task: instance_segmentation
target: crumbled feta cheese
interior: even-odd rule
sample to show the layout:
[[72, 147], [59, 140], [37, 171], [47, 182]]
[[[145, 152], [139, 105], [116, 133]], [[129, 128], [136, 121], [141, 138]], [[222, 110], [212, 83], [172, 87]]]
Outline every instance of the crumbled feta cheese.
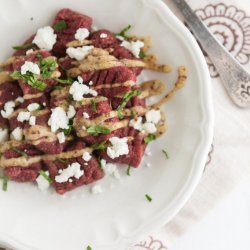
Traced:
[[32, 103], [27, 106], [28, 111], [32, 112], [33, 111], [38, 110], [40, 107], [41, 106], [37, 103]]
[[112, 145], [111, 147], [107, 147], [107, 152], [108, 156], [112, 159], [116, 158], [122, 155], [127, 155], [129, 153], [128, 144], [127, 145], [128, 138], [124, 137], [125, 138], [113, 137], [108, 140], [110, 141]]
[[76, 113], [76, 111], [74, 107], [75, 106], [69, 105], [69, 107], [67, 113], [68, 118], [70, 119], [74, 117]]
[[122, 36], [118, 36], [117, 34], [116, 38], [121, 41], [124, 41], [126, 39]]
[[105, 33], [101, 33], [100, 36], [100, 38], [107, 38], [109, 36]]
[[144, 43], [142, 41], [138, 40], [136, 41], [130, 41], [132, 42], [124, 41], [122, 42], [121, 45], [122, 46], [126, 48], [131, 51], [134, 56], [138, 58], [139, 58], [140, 50], [140, 49], [144, 47]]
[[114, 177], [118, 179], [120, 179], [120, 174], [116, 165], [111, 163], [107, 163], [106, 160], [102, 159], [101, 162], [100, 160], [101, 166], [104, 171], [106, 175], [109, 175]]
[[90, 35], [88, 34], [90, 34], [88, 29], [84, 28], [81, 28], [77, 29], [77, 30], [75, 34], [75, 39], [80, 40], [78, 41], [82, 41]]
[[26, 51], [26, 55], [29, 55], [33, 53], [35, 51], [32, 49], [30, 49]]
[[44, 105], [42, 106], [46, 106], [46, 102], [41, 103]]
[[57, 134], [57, 136], [59, 143], [64, 143], [65, 141], [65, 134], [62, 132], [61, 132]]
[[64, 129], [68, 129], [69, 127], [68, 128], [69, 119], [65, 111], [61, 107], [57, 107], [53, 109], [52, 108], [52, 113], [48, 121], [48, 125], [51, 126], [51, 130], [52, 132], [56, 132], [59, 128]]
[[99, 194], [104, 192], [104, 190], [101, 185], [95, 185], [91, 188], [91, 192], [94, 194]]
[[0, 143], [2, 143], [8, 140], [8, 129], [4, 128], [0, 128]]
[[[36, 179], [37, 185], [38, 183], [38, 188], [42, 191], [43, 191], [49, 188], [50, 184], [48, 180], [45, 180], [47, 179], [43, 177], [45, 176], [39, 175]], [[47, 171], [44, 173], [49, 176], [49, 172]]]
[[30, 72], [37, 75], [40, 75], [40, 70], [39, 66], [35, 63], [29, 61], [25, 61], [25, 62], [21, 67], [21, 74], [23, 75], [27, 73], [28, 72]]
[[67, 48], [66, 52], [69, 57], [73, 59], [75, 59], [79, 61], [84, 59], [90, 52], [94, 47], [91, 44], [90, 46], [86, 46], [74, 48], [72, 47]]
[[57, 35], [55, 34], [54, 33], [54, 29], [49, 26], [44, 27], [39, 29], [38, 30], [34, 39], [33, 38], [33, 43], [35, 43], [40, 49], [44, 49], [48, 51], [52, 50], [53, 47], [56, 42]]
[[4, 106], [4, 110], [1, 110], [1, 114], [3, 118], [7, 118], [14, 112], [15, 102], [11, 101], [7, 101], [9, 102], [6, 102]]
[[147, 122], [151, 122], [155, 124], [156, 124], [160, 121], [161, 117], [161, 115], [160, 110], [156, 110], [152, 109], [153, 110], [150, 110], [146, 113], [145, 118], [146, 116], [146, 120]]
[[84, 170], [81, 170], [81, 166], [78, 162], [74, 162], [65, 169], [64, 168], [60, 174], [55, 177], [55, 181], [59, 183], [67, 182], [70, 178], [75, 177], [77, 179], [84, 175]]
[[73, 181], [73, 179], [70, 178], [69, 181], [71, 184]]
[[61, 169], [59, 169], [58, 173], [61, 174], [63, 170]]
[[92, 25], [92, 31], [97, 31], [99, 29], [96, 25]]
[[33, 126], [36, 125], [36, 117], [35, 116], [31, 116], [29, 120], [29, 125]]
[[152, 155], [151, 151], [146, 151], [145, 155], [147, 156], [151, 156]]
[[84, 163], [85, 166], [89, 165], [87, 164], [89, 163]]
[[151, 163], [146, 163], [146, 167], [150, 168], [151, 167]]
[[87, 161], [88, 162], [92, 157], [90, 153], [88, 152], [84, 152], [82, 157], [84, 161]]
[[156, 126], [154, 126], [156, 125], [150, 122], [147, 122], [143, 124], [143, 130], [149, 133], [155, 133], [157, 130]]
[[89, 119], [90, 117], [88, 113], [87, 112], [83, 112], [83, 116], [85, 119]]
[[76, 101], [80, 101], [83, 100], [83, 95], [92, 94], [90, 95], [97, 96], [97, 92], [94, 90], [90, 89], [87, 85], [81, 84], [79, 82], [75, 81], [71, 86], [69, 90], [69, 93], [74, 97], [72, 98]]
[[82, 84], [83, 82], [83, 78], [80, 76], [78, 76], [77, 79], [78, 82]]
[[28, 121], [30, 117], [30, 112], [23, 111], [19, 112], [19, 113], [17, 117], [17, 121], [21, 122]]
[[17, 97], [15, 101], [16, 102], [23, 103], [24, 102], [24, 98], [22, 97]]
[[82, 130], [86, 130], [86, 127], [84, 126], [82, 126]]
[[142, 122], [142, 117], [138, 117], [135, 121], [135, 119], [131, 119], [129, 125], [129, 126], [134, 128], [140, 131], [142, 130], [142, 125], [143, 127]]
[[16, 128], [12, 131], [11, 136], [14, 138], [12, 139], [18, 140], [22, 140], [23, 136], [23, 130], [19, 127]]
[[91, 86], [93, 85], [93, 81], [89, 81], [91, 82], [87, 83]]

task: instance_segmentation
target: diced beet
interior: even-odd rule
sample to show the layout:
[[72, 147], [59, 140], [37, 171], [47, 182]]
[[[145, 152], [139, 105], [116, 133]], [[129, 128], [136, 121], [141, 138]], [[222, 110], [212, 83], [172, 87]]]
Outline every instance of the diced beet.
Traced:
[[92, 23], [92, 18], [89, 17], [85, 15], [83, 15], [79, 13], [66, 8], [61, 10], [57, 13], [57, 14], [55, 18], [54, 25], [60, 21], [64, 20], [66, 22], [67, 26], [66, 28], [59, 31], [54, 31], [57, 35], [57, 41], [53, 48], [53, 54], [57, 56], [58, 57], [62, 57], [66, 55], [66, 44], [71, 41], [75, 40], [74, 36], [78, 28], [85, 28], [89, 30], [90, 30]]
[[36, 103], [40, 105], [40, 108], [48, 107], [49, 106], [49, 102], [48, 97], [46, 94], [43, 94], [40, 96], [29, 99], [27, 99], [22, 103], [18, 106], [18, 108], [23, 109], [25, 109], [29, 104]]
[[42, 166], [40, 162], [32, 164], [30, 166], [26, 167], [17, 166], [9, 167], [4, 169], [4, 174], [12, 180], [14, 181], [21, 182], [34, 182], [38, 176], [38, 172], [39, 172]]
[[[145, 99], [138, 98], [137, 96], [132, 98], [127, 102], [126, 107], [126, 108], [130, 108], [136, 106], [140, 106], [145, 107]], [[111, 100], [112, 109], [117, 109], [118, 107], [121, 103], [123, 99], [119, 97], [112, 97]]]
[[19, 127], [23, 129], [25, 126], [26, 121], [22, 122], [20, 122], [17, 120], [18, 114], [14, 115], [16, 116], [10, 116], [12, 117], [8, 118], [9, 120], [9, 124], [10, 130], [14, 130], [15, 128]]
[[[92, 41], [93, 46], [99, 48], [107, 48], [114, 45], [114, 44], [118, 44], [118, 40], [117, 39], [113, 33], [107, 30], [103, 29], [92, 33], [90, 38]], [[103, 35], [107, 37], [103, 37], [102, 39], [101, 35]]]
[[36, 148], [37, 148], [43, 152], [49, 154], [56, 154], [61, 153], [64, 149], [66, 145], [66, 143], [59, 143], [58, 140], [54, 141], [47, 142], [49, 141], [45, 140], [43, 140], [42, 138], [38, 141], [42, 141], [34, 146], [36, 146]]
[[22, 96], [22, 91], [17, 82], [6, 82], [2, 84], [0, 84], [0, 108], [2, 108], [6, 102], [11, 101], [16, 99], [17, 97]]
[[6, 127], [7, 128], [9, 126], [8, 119], [2, 117], [1, 112], [0, 115], [0, 128], [5, 128]]

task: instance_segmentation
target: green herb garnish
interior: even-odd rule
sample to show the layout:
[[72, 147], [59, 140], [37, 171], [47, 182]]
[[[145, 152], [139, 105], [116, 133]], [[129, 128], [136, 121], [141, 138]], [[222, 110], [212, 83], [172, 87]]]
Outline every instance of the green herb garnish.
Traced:
[[170, 159], [169, 158], [168, 154], [166, 150], [162, 150], [163, 154], [165, 155], [166, 159]]
[[3, 183], [2, 184], [2, 189], [3, 191], [7, 191], [8, 187], [8, 185], [9, 177], [5, 176], [1, 176], [3, 177], [0, 177], [1, 180], [2, 178]]
[[121, 103], [118, 107], [117, 110], [119, 119], [123, 119], [124, 115], [123, 117], [122, 111], [127, 104], [129, 100], [133, 97], [137, 96], [141, 94], [141, 91], [139, 90], [135, 90], [131, 91], [127, 93], [123, 96], [123, 99]]
[[97, 126], [92, 126], [88, 128], [87, 127], [87, 132], [92, 135], [96, 136], [100, 134], [109, 134], [111, 132], [109, 128], [103, 126], [95, 125]]
[[130, 175], [131, 166], [129, 165], [126, 172], [127, 176], [131, 176]]
[[60, 20], [62, 21], [57, 22], [53, 27], [55, 31], [60, 31], [66, 28], [67, 28], [67, 24], [64, 20]]
[[61, 163], [65, 163], [63, 164], [67, 163], [67, 161], [61, 158], [56, 158], [56, 162], [57, 161]]
[[52, 58], [50, 57], [44, 58], [40, 55], [38, 53], [37, 57], [39, 61], [39, 66], [41, 73], [41, 74], [43, 78], [47, 78], [51, 77], [52, 73], [56, 70], [57, 66], [57, 65], [56, 61]]
[[54, 80], [59, 83], [63, 84], [70, 85], [74, 82], [74, 79], [71, 78], [67, 79], [61, 79], [55, 78]]
[[97, 102], [96, 104], [95, 100], [91, 100], [91, 107], [94, 112], [97, 112]]
[[63, 89], [63, 86], [59, 86], [57, 85], [52, 88], [55, 90], [59, 90]]
[[26, 82], [26, 83], [34, 88], [35, 88], [41, 91], [45, 90], [45, 89], [47, 85], [44, 83], [38, 80], [37, 76], [34, 74], [28, 71], [26, 74], [22, 75], [20, 71], [15, 71], [10, 75], [13, 79], [18, 80], [22, 80]]
[[22, 151], [15, 147], [11, 147], [11, 149], [22, 156], [27, 157], [28, 159], [29, 155], [28, 154], [23, 151]]
[[101, 141], [103, 142], [92, 144], [91, 147], [95, 150], [102, 150], [106, 149], [107, 146], [106, 145], [107, 141]]
[[121, 36], [125, 38], [127, 38], [129, 37], [125, 34], [127, 33], [130, 28], [131, 30], [131, 27], [133, 26], [129, 25], [123, 29], [119, 32], [114, 35], [119, 36]]
[[156, 135], [154, 134], [150, 134], [144, 138], [144, 142], [147, 144], [152, 141], [156, 139]]
[[145, 58], [146, 56], [146, 54], [142, 51], [140, 51], [139, 56], [141, 59]]
[[47, 175], [45, 171], [41, 170], [40, 169], [39, 174], [45, 178], [51, 185], [52, 181], [52, 179], [48, 176], [50, 175]]
[[30, 43], [29, 44], [25, 44], [20, 46], [15, 46], [11, 47], [15, 50], [28, 49], [29, 49], [33, 48], [35, 45], [36, 44]]
[[73, 119], [71, 119], [69, 120], [68, 129], [61, 129], [61, 130], [64, 134], [65, 136], [69, 136], [73, 130], [74, 129], [73, 126]]
[[93, 249], [89, 246], [87, 246], [86, 250], [91, 250]]
[[152, 201], [152, 198], [147, 194], [145, 194], [146, 199], [150, 202]]

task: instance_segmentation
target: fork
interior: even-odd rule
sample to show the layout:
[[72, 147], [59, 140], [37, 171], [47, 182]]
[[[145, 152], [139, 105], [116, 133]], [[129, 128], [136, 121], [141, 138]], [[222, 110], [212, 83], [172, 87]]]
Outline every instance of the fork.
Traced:
[[192, 10], [185, 0], [172, 0], [181, 12], [187, 24], [194, 34], [194, 35], [200, 43], [204, 51], [205, 51], [217, 70], [218, 73], [224, 85], [224, 86], [232, 100], [236, 105], [242, 108], [246, 108], [250, 106], [250, 75], [241, 65], [225, 48], [215, 37], [208, 29], [195, 13]]

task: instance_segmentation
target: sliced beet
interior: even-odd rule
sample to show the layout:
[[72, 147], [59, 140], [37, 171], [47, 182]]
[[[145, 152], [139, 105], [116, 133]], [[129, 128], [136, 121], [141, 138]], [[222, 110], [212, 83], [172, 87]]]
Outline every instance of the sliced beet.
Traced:
[[116, 44], [118, 44], [119, 41], [118, 40], [113, 33], [108, 30], [104, 29], [103, 29], [92, 33], [90, 37], [90, 38], [92, 41], [93, 46], [99, 48], [107, 48], [112, 46]]
[[17, 97], [22, 96], [22, 91], [17, 82], [16, 81], [14, 82], [7, 82], [0, 84], [0, 108], [2, 108], [6, 102], [15, 100]]

